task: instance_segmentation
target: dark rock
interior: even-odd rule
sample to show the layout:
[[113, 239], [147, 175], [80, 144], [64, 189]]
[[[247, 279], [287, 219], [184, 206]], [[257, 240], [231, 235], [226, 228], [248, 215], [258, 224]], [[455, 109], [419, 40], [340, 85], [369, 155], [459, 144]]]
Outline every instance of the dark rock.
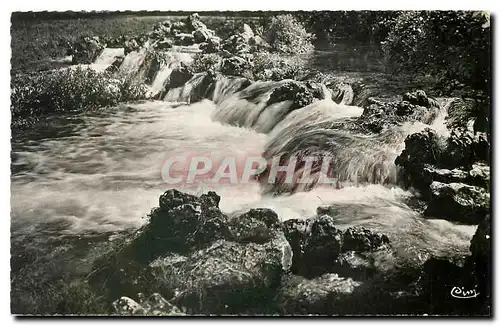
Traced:
[[309, 231], [308, 229], [313, 220], [311, 219], [299, 220], [301, 219], [291, 219], [283, 222], [284, 233], [288, 242], [291, 246], [293, 253], [293, 261], [292, 265], [291, 270], [294, 274], [300, 273], [302, 258], [303, 260], [304, 249]]
[[140, 44], [134, 39], [129, 39], [131, 40], [126, 40], [124, 43], [124, 54], [126, 55], [131, 52], [136, 51], [140, 49]]
[[353, 89], [352, 89], [351, 85], [343, 83], [337, 83], [333, 86], [332, 91], [332, 100], [337, 103], [340, 104], [347, 105], [351, 105], [353, 101], [354, 95]]
[[175, 288], [176, 296], [169, 301], [179, 306], [186, 307], [190, 313], [209, 313], [213, 314], [230, 313], [249, 313], [254, 309], [264, 309], [275, 290], [280, 283], [281, 275], [288, 270], [291, 264], [291, 250], [282, 233], [264, 244], [249, 243], [245, 244], [220, 240], [209, 247], [194, 253], [184, 261], [172, 263], [169, 258], [159, 259], [152, 264], [157, 284], [165, 283], [169, 286]]
[[156, 49], [161, 50], [168, 50], [172, 48], [174, 41], [168, 38], [164, 38], [163, 40], [157, 42], [156, 45]]
[[229, 58], [225, 58], [222, 60], [221, 71], [221, 72], [228, 75], [239, 76], [244, 75], [242, 74], [250, 69], [250, 63], [245, 58], [238, 56], [233, 56]]
[[481, 295], [477, 298], [482, 302], [480, 304], [482, 312], [489, 315], [491, 312], [492, 278], [494, 274], [493, 273], [491, 259], [492, 261], [492, 243], [491, 220], [489, 213], [484, 220], [482, 220], [477, 229], [471, 241], [470, 250], [472, 254], [471, 256], [471, 260], [473, 267], [477, 287], [477, 291]]
[[344, 231], [343, 236], [343, 243], [342, 250], [343, 252], [352, 251], [360, 252], [373, 251], [380, 249], [380, 247], [389, 245], [390, 242], [387, 236], [380, 233], [373, 232], [365, 228], [361, 227], [351, 227]]
[[276, 235], [276, 232], [281, 231], [281, 223], [276, 213], [269, 209], [252, 209], [247, 212], [232, 219], [229, 223], [229, 228], [236, 242], [252, 242], [261, 244], [266, 242]]
[[219, 38], [208, 38], [205, 43], [200, 44], [200, 48], [203, 52], [204, 53], [217, 53], [221, 51], [222, 49], [221, 43]]
[[435, 165], [441, 158], [442, 154], [444, 151], [442, 142], [436, 132], [429, 128], [427, 128], [421, 132], [409, 135], [405, 140], [405, 148], [399, 156], [395, 159], [395, 164], [402, 167], [401, 175], [404, 185], [408, 187], [412, 186], [427, 195], [430, 184], [429, 180], [422, 178], [422, 172], [427, 165]]
[[489, 206], [490, 197], [488, 192], [482, 188], [459, 183], [444, 184], [436, 181], [432, 183], [430, 187], [431, 193], [431, 199], [427, 208], [424, 214], [431, 217], [441, 217], [448, 220], [460, 222], [468, 224], [477, 224], [486, 217], [489, 211], [490, 205]]
[[434, 99], [427, 96], [425, 92], [421, 90], [416, 90], [418, 91], [405, 93], [403, 96], [403, 101], [407, 101], [411, 104], [425, 107], [429, 108], [433, 107], [438, 108], [440, 107], [438, 102]]
[[483, 163], [476, 163], [478, 164], [473, 164], [471, 169], [468, 173], [468, 183], [488, 189], [490, 189], [490, 166], [487, 165]]
[[362, 284], [349, 278], [340, 277], [336, 274], [325, 274], [317, 278], [309, 279], [294, 275], [288, 276], [282, 283], [278, 291], [276, 298], [276, 303], [279, 313], [284, 314], [300, 315], [317, 314], [325, 315], [340, 314], [344, 314], [346, 306], [346, 299], [351, 296], [355, 288]]
[[73, 44], [71, 52], [72, 54], [72, 64], [89, 64], [93, 63], [104, 49], [105, 45], [101, 43], [99, 37], [82, 37], [77, 41]]
[[160, 197], [159, 208], [154, 209], [149, 216], [149, 222], [143, 227], [141, 232], [132, 244], [138, 254], [137, 259], [141, 261], [149, 261], [163, 254], [173, 252], [184, 253], [196, 248], [200, 248], [218, 239], [225, 238], [229, 233], [227, 226], [227, 218], [213, 202], [217, 202], [215, 193], [198, 197], [172, 189], [167, 191]]
[[404, 122], [411, 121], [419, 121], [425, 123], [431, 122], [436, 116], [439, 110], [435, 107], [427, 108], [427, 107], [415, 105], [405, 101], [384, 102], [376, 100], [369, 100], [369, 106], [365, 107], [362, 115], [358, 119], [358, 124], [363, 128], [371, 132], [378, 133], [389, 128], [391, 126], [398, 125]]
[[166, 88], [169, 89], [178, 87], [182, 86], [189, 80], [193, 77], [193, 74], [189, 68], [189, 67], [186, 66], [182, 64], [180, 66], [172, 70], [172, 71], [165, 85]]
[[313, 87], [299, 82], [291, 81], [281, 86], [277, 87], [271, 94], [269, 99], [267, 103], [269, 105], [283, 101], [289, 100], [293, 102], [289, 110], [292, 110], [304, 107], [312, 103], [323, 96], [318, 91], [313, 89]]

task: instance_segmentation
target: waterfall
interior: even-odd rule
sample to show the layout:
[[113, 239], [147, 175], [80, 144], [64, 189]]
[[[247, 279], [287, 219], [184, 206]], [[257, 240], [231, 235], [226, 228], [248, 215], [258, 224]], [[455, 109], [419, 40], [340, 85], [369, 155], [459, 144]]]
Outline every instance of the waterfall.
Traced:
[[[283, 192], [289, 192], [309, 190], [315, 186], [318, 181], [322, 162], [327, 157], [330, 161], [328, 174], [339, 182], [356, 185], [365, 183], [374, 184], [397, 184], [397, 168], [394, 161], [404, 148], [404, 140], [408, 135], [421, 131], [427, 127], [443, 130], [447, 106], [442, 106], [437, 117], [430, 125], [419, 122], [409, 122], [394, 126], [378, 134], [363, 134], [356, 130], [356, 122], [352, 119], [362, 114], [361, 108], [336, 104], [332, 101], [323, 100], [291, 113], [270, 133], [263, 156], [268, 160], [278, 157], [283, 164], [289, 161], [291, 157], [297, 157], [299, 162], [296, 168], [292, 184], [286, 184], [279, 180], [277, 184], [267, 185], [266, 191]], [[304, 172], [302, 168], [304, 164], [300, 159], [306, 156], [314, 156], [318, 160], [317, 164], [313, 165], [311, 183], [297, 183]]]
[[133, 51], [127, 54], [119, 68], [119, 71], [122, 73], [132, 75], [139, 71], [146, 58], [147, 54], [147, 49], [148, 48], [144, 47], [137, 51]]

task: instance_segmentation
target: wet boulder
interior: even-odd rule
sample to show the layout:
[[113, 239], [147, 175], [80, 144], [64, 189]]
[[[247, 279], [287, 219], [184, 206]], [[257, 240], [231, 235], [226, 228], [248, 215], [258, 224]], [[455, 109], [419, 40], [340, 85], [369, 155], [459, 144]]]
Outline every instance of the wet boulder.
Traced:
[[232, 239], [238, 242], [247, 242], [264, 243], [268, 241], [281, 231], [281, 223], [276, 213], [269, 209], [252, 209], [247, 212], [238, 216], [232, 218], [229, 222], [229, 230], [232, 235]]
[[361, 252], [374, 251], [380, 249], [381, 247], [390, 245], [390, 241], [386, 235], [380, 233], [374, 232], [363, 227], [351, 227], [344, 231], [343, 236], [343, 242], [342, 251], [345, 252], [352, 251]]
[[433, 107], [438, 108], [440, 107], [439, 103], [434, 99], [430, 97], [427, 96], [425, 92], [421, 90], [418, 90], [414, 92], [408, 92], [403, 95], [403, 101], [406, 101], [413, 105], [421, 106], [429, 108]]
[[460, 183], [451, 183], [447, 184], [435, 181], [430, 185], [431, 197], [429, 204], [423, 215], [431, 217], [444, 218], [448, 220], [469, 224], [477, 224], [484, 219], [489, 212], [490, 207], [489, 203], [490, 199], [489, 193], [483, 188], [468, 185]]
[[193, 77], [193, 74], [189, 68], [189, 67], [181, 63], [181, 65], [172, 70], [172, 71], [165, 85], [166, 89], [169, 89], [178, 87], [182, 86], [189, 80]]
[[278, 312], [282, 314], [301, 315], [318, 314], [323, 315], [342, 314], [346, 313], [346, 309], [350, 303], [345, 300], [351, 296], [353, 292], [361, 283], [348, 278], [343, 278], [336, 274], [325, 274], [321, 276], [313, 279], [307, 279], [303, 277], [295, 275], [289, 275], [282, 283], [278, 291], [275, 299]]
[[322, 98], [323, 95], [321, 91], [319, 91], [308, 85], [303, 83], [292, 81], [290, 81], [274, 89], [269, 98], [267, 105], [284, 101], [292, 101], [292, 104], [289, 110], [293, 110], [304, 107], [312, 103], [317, 100]]
[[187, 252], [195, 248], [200, 248], [218, 239], [224, 238], [228, 235], [227, 218], [220, 210], [218, 206], [220, 198], [216, 193], [210, 192], [199, 197], [180, 192], [174, 189], [169, 189], [160, 198], [159, 207], [152, 210], [149, 216], [149, 220], [131, 245], [137, 253], [136, 259], [143, 261], [149, 261], [163, 254], [173, 252], [182, 253]]
[[491, 259], [492, 257], [492, 245], [491, 218], [489, 214], [482, 220], [477, 229], [471, 241], [470, 250], [472, 254], [471, 259], [476, 280], [477, 290], [481, 295], [479, 298], [482, 304], [482, 310], [489, 314], [490, 308], [490, 298], [492, 293], [490, 283], [491, 279], [493, 275]]
[[169, 257], [158, 259], [150, 265], [154, 271], [156, 282], [161, 288], [166, 286], [174, 288], [175, 295], [170, 301], [179, 306], [186, 307], [188, 313], [204, 313], [219, 314], [250, 313], [256, 309], [261, 312], [269, 303], [269, 299], [279, 285], [283, 274], [290, 268], [292, 253], [289, 245], [282, 233], [264, 243], [258, 244], [253, 242], [243, 243], [221, 240], [202, 250], [195, 252], [184, 260], [171, 262]]
[[96, 36], [94, 37], [82, 37], [72, 45], [71, 51], [72, 55], [72, 64], [90, 64], [94, 62], [104, 49], [106, 46], [100, 42], [100, 38]]
[[221, 42], [219, 38], [209, 38], [204, 42], [200, 45], [200, 49], [205, 53], [211, 54], [212, 53], [217, 53], [221, 51], [222, 47]]
[[344, 83], [336, 83], [332, 88], [332, 100], [337, 103], [340, 104], [347, 105], [351, 105], [353, 101], [354, 95], [351, 85]]
[[408, 187], [412, 186], [427, 195], [429, 186], [432, 181], [432, 176], [435, 171], [430, 171], [422, 173], [427, 166], [433, 166], [437, 164], [443, 155], [444, 147], [443, 142], [436, 132], [430, 128], [426, 128], [421, 132], [409, 135], [405, 140], [405, 148], [399, 156], [395, 159], [395, 164], [402, 167], [400, 174], [404, 185]]
[[428, 108], [426, 107], [412, 104], [406, 101], [388, 101], [388, 102], [372, 99], [368, 99], [369, 105], [366, 106], [362, 114], [358, 119], [358, 124], [368, 132], [379, 133], [393, 126], [409, 121], [419, 121], [425, 123], [429, 123], [436, 117], [439, 110], [435, 107]]
[[471, 170], [469, 170], [468, 175], [468, 182], [469, 184], [478, 186], [486, 188], [486, 189], [490, 189], [490, 166], [483, 163], [475, 163], [477, 164], [473, 164]]
[[240, 56], [233, 56], [229, 58], [225, 58], [222, 60], [221, 71], [221, 72], [228, 75], [239, 76], [243, 75], [244, 73], [250, 69], [250, 64], [248, 60]]
[[[332, 272], [350, 276], [355, 273], [355, 269], [360, 270], [359, 266], [365, 266], [374, 270], [378, 269], [374, 264], [381, 262], [388, 256], [392, 257], [390, 253], [390, 241], [385, 235], [360, 227], [351, 227], [344, 231], [339, 230], [335, 225], [334, 217], [323, 215], [314, 218], [302, 220], [294, 219], [287, 220], [283, 224], [284, 233], [293, 251], [293, 259], [292, 272], [306, 277], [313, 277]], [[378, 255], [362, 254], [380, 252], [380, 259], [376, 259]]]

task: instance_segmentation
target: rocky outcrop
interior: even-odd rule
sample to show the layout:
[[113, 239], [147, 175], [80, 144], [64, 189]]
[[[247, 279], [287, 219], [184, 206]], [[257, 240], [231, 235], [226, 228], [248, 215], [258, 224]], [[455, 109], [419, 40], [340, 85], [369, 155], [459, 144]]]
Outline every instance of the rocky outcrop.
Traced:
[[434, 106], [428, 107], [412, 104], [410, 102], [404, 101], [383, 102], [375, 99], [369, 99], [369, 105], [364, 110], [362, 115], [358, 119], [358, 123], [361, 127], [369, 132], [378, 133], [389, 128], [389, 127], [409, 121], [419, 121], [425, 123], [431, 122], [436, 116], [439, 110]]
[[[124, 239], [96, 262], [89, 279], [91, 284], [105, 290], [105, 295], [114, 300], [124, 296], [135, 298], [141, 293], [149, 294], [157, 293], [177, 307], [184, 307], [188, 313], [240, 313], [265, 306], [279, 285], [282, 275], [288, 271], [292, 263], [292, 250], [284, 235], [281, 222], [273, 211], [266, 209], [254, 209], [238, 216], [230, 218], [221, 212], [218, 206], [221, 198], [212, 191], [199, 197], [173, 190], [169, 190], [160, 197], [159, 206], [150, 213], [148, 223], [138, 230], [134, 236]], [[131, 303], [133, 308], [122, 310], [135, 314], [144, 313], [144, 304], [135, 305]]]
[[101, 43], [99, 37], [95, 36], [93, 37], [83, 37], [74, 43], [71, 48], [69, 52], [72, 56], [72, 64], [89, 64], [93, 63], [104, 49], [106, 45]]
[[289, 245], [282, 234], [262, 244], [247, 242], [243, 243], [221, 240], [206, 248], [192, 254], [184, 260], [178, 260], [173, 261], [168, 257], [159, 259], [151, 264], [157, 284], [162, 287], [172, 287], [176, 295], [170, 300], [175, 304], [186, 307], [189, 313], [235, 314], [261, 307], [267, 298], [274, 293], [275, 289], [280, 283], [282, 274], [289, 269], [291, 262], [291, 253]]
[[293, 257], [292, 272], [296, 274], [311, 278], [327, 273], [337, 273], [342, 270], [341, 275], [347, 275], [352, 276], [352, 272], [357, 273], [354, 269], [361, 270], [359, 265], [365, 264], [367, 268], [373, 267], [373, 261], [370, 261], [369, 255], [353, 257], [359, 260], [359, 264], [350, 258], [355, 254], [371, 253], [379, 250], [386, 249], [390, 246], [390, 240], [384, 235], [375, 233], [363, 228], [352, 228], [342, 231], [335, 227], [335, 223], [333, 218], [327, 215], [323, 215], [315, 218], [304, 220], [291, 219], [284, 222], [285, 235], [293, 250]]
[[430, 185], [431, 197], [428, 206], [424, 214], [433, 217], [442, 217], [449, 220], [470, 224], [478, 224], [488, 213], [490, 209], [490, 194], [483, 188], [468, 185], [460, 183], [450, 183], [446, 184], [435, 181]]
[[324, 98], [324, 95], [321, 89], [320, 89], [311, 83], [304, 83], [293, 81], [289, 81], [283, 85], [276, 88], [271, 94], [267, 103], [269, 105], [283, 101], [292, 101], [292, 104], [289, 111], [307, 106], [317, 100]]
[[189, 80], [193, 77], [193, 74], [189, 68], [189, 67], [181, 63], [181, 65], [172, 70], [172, 71], [167, 81], [166, 80], [165, 88], [168, 89], [179, 87], [183, 85]]

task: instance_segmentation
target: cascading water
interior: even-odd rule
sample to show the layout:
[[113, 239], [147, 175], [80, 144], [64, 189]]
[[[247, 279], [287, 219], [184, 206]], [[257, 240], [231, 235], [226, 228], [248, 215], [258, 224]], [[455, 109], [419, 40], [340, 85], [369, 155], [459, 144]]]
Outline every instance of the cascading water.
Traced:
[[[159, 195], [172, 186], [165, 184], [161, 178], [162, 165], [167, 157], [175, 153], [208, 154], [217, 162], [228, 156], [244, 157], [261, 155], [268, 159], [274, 156], [298, 153], [332, 156], [335, 175], [342, 183], [341, 187], [311, 184], [294, 184], [291, 189], [282, 188], [286, 194], [275, 196], [265, 191], [268, 186], [260, 181], [237, 184], [186, 184], [174, 186], [179, 190], [197, 194], [214, 189], [221, 197], [220, 209], [228, 213], [259, 207], [274, 209], [282, 219], [314, 217], [318, 206], [329, 205], [340, 228], [362, 225], [387, 234], [401, 256], [422, 257], [430, 253], [440, 255], [458, 251], [466, 253], [475, 227], [456, 225], [444, 220], [424, 219], [403, 202], [412, 194], [397, 187], [395, 158], [403, 148], [405, 136], [429, 126], [422, 123], [405, 123], [375, 135], [362, 134], [349, 127], [364, 110], [359, 107], [336, 104], [328, 96], [307, 106], [291, 110], [291, 100], [267, 104], [273, 90], [286, 82], [254, 82], [248, 88], [246, 79], [218, 75], [210, 77], [204, 73], [195, 75], [183, 86], [167, 90], [164, 100], [116, 107], [98, 112], [48, 117], [53, 132], [34, 128], [30, 132], [12, 139], [12, 233], [14, 238], [33, 233], [77, 234], [121, 230], [139, 226], [151, 208], [157, 206]], [[151, 85], [152, 92], [161, 92], [174, 66], [190, 58], [177, 54], [171, 56], [155, 75]], [[121, 73], [138, 74], [146, 58], [146, 50], [127, 54], [119, 69]], [[431, 126], [441, 132], [447, 131], [443, 126], [446, 110], [442, 110]], [[200, 102], [176, 107], [171, 102]], [[108, 51], [99, 61], [112, 56]], [[299, 167], [296, 172], [298, 178], [303, 170]], [[45, 241], [42, 234], [37, 241]]]

